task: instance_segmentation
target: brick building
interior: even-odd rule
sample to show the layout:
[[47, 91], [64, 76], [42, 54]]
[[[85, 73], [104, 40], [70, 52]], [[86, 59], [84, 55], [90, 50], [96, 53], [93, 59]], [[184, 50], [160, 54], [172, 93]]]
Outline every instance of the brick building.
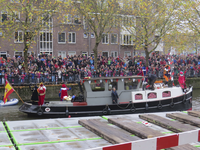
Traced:
[[[94, 34], [88, 28], [86, 31], [86, 26], [85, 22], [83, 18], [76, 15], [72, 16], [71, 14], [66, 14], [67, 18], [67, 21], [63, 23], [59, 26], [55, 27], [50, 30], [45, 30], [41, 31], [33, 40], [36, 42], [32, 43], [31, 49], [30, 47], [27, 53], [37, 55], [43, 53], [52, 54], [53, 57], [62, 56], [62, 59], [68, 55], [80, 55], [82, 54], [89, 55], [93, 54], [93, 49], [95, 42], [95, 38]], [[144, 52], [134, 50], [133, 42], [130, 42], [131, 36], [128, 32], [123, 30], [119, 27], [117, 27], [112, 29], [111, 33], [105, 34], [98, 48], [98, 55], [111, 56], [117, 57], [118, 56], [125, 57], [123, 56], [145, 55]], [[13, 34], [13, 38], [2, 38], [2, 32], [0, 32], [0, 57], [5, 56], [23, 56], [23, 49], [24, 45], [22, 40], [23, 38], [23, 31], [17, 31]], [[56, 18], [51, 18], [48, 22], [50, 26], [54, 26], [57, 22]], [[1, 11], [1, 22], [7, 17], [5, 12]], [[122, 16], [125, 17], [131, 17], [129, 16]], [[20, 18], [20, 12], [19, 15]]]

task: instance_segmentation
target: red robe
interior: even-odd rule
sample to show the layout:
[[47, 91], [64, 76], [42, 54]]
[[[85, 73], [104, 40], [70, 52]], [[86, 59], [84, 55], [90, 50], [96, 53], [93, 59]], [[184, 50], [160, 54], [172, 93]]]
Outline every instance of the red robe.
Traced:
[[178, 81], [182, 89], [186, 88], [185, 80], [185, 76], [179, 76], [179, 77]]
[[40, 86], [37, 91], [38, 91], [39, 98], [38, 105], [43, 105], [44, 103], [45, 96], [46, 92], [46, 88], [44, 86]]
[[61, 94], [60, 98], [62, 102], [63, 101], [63, 97], [66, 96], [68, 96], [67, 90], [69, 89], [66, 88], [61, 88], [60, 90]]

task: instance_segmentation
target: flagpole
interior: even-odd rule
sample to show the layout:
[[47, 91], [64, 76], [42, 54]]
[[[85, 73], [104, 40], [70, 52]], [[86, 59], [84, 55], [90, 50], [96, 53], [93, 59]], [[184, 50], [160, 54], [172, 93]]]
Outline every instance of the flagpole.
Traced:
[[24, 102], [19, 95], [12, 86], [8, 80], [6, 80], [12, 88], [12, 90], [13, 88], [15, 92], [22, 102], [24, 103]]

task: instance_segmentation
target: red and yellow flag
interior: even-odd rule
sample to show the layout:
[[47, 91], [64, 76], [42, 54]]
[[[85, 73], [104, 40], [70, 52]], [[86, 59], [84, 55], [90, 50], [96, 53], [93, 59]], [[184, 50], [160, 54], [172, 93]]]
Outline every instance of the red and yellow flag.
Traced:
[[14, 90], [7, 80], [6, 81], [5, 88], [4, 99], [3, 97], [4, 105], [7, 101], [8, 96], [14, 91]]

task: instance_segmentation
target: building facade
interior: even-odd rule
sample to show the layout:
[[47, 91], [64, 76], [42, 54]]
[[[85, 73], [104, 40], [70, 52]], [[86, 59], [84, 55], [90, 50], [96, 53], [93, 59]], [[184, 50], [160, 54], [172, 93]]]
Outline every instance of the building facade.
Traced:
[[[72, 16], [71, 14], [66, 14], [66, 21], [59, 25], [55, 27], [54, 26], [59, 21], [54, 18], [49, 19], [48, 23], [50, 28], [39, 31], [36, 37], [34, 37], [34, 41], [28, 51], [29, 56], [31, 54], [36, 56], [42, 53], [50, 54], [54, 57], [60, 56], [63, 58], [73, 55], [81, 55], [83, 54], [88, 56], [93, 54], [93, 48], [95, 44], [95, 35], [91, 30], [87, 28], [84, 19], [76, 15]], [[146, 55], [143, 51], [136, 51], [134, 48], [134, 44], [131, 40], [131, 35], [119, 27], [114, 27], [116, 28], [112, 28], [111, 33], [105, 34], [98, 48], [98, 55], [118, 57], [133, 56], [137, 55], [144, 56]], [[2, 34], [4, 33], [0, 32], [0, 57], [4, 57], [9, 56], [11, 57], [16, 56], [24, 56], [23, 51], [24, 45], [23, 40], [23, 31], [14, 31], [12, 38], [3, 38]], [[6, 17], [7, 19], [7, 14], [1, 10], [1, 21], [3, 22]], [[129, 16], [122, 16], [125, 17], [131, 17]], [[19, 14], [18, 14], [20, 19], [20, 12]]]

